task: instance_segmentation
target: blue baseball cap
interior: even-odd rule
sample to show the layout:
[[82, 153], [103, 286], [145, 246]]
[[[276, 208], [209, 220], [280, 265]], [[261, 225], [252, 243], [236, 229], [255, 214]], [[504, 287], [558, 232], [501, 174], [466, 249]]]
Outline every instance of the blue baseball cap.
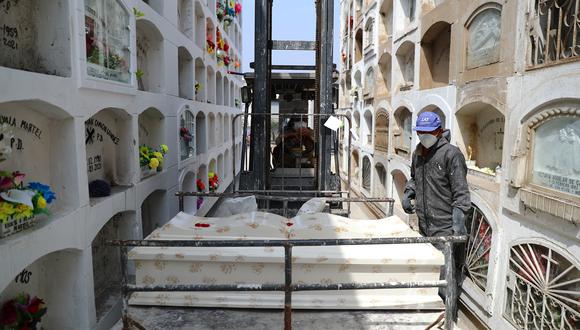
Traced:
[[441, 120], [439, 116], [435, 113], [426, 111], [427, 112], [420, 113], [416, 122], [416, 126], [412, 128], [414, 131], [425, 132], [430, 132], [435, 130], [441, 127]]

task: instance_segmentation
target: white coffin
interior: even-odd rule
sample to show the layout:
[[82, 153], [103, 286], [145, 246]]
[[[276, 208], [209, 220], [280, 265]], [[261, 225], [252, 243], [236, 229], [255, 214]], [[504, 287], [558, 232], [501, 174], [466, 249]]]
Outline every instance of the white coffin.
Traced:
[[[268, 213], [255, 212], [226, 218], [202, 218], [180, 213], [165, 226], [153, 232], [147, 239], [178, 240], [193, 240], [298, 239], [372, 238], [387, 237], [410, 237], [419, 235], [397, 217], [375, 220], [353, 220], [324, 213], [301, 216], [291, 219]], [[130, 251], [129, 258], [135, 261], [136, 285], [182, 284], [249, 284], [284, 283], [284, 252], [282, 247], [204, 248], [140, 248]], [[394, 281], [431, 281], [439, 279], [439, 270], [444, 262], [443, 254], [429, 244], [403, 245], [293, 247], [293, 283], [344, 283], [357, 282], [364, 283]], [[292, 307], [300, 309], [441, 309], [443, 305], [437, 293], [437, 288], [391, 289], [294, 292], [292, 298]], [[138, 293], [131, 295], [130, 305], [152, 305], [251, 308], [283, 308], [284, 292], [176, 292]], [[206, 224], [210, 227], [196, 227], [196, 224]]]

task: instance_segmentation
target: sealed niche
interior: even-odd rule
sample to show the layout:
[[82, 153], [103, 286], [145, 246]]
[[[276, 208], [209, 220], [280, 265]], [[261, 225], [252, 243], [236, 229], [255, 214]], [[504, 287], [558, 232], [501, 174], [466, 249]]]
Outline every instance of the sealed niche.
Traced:
[[85, 0], [85, 25], [86, 47], [87, 73], [89, 76], [123, 83], [130, 83], [130, 45], [129, 14], [119, 0]]
[[69, 77], [71, 73], [70, 54], [70, 42], [69, 19], [67, 1], [63, 0], [44, 1], [38, 0], [5, 0], [0, 2], [0, 66], [16, 69], [60, 76]]
[[477, 12], [473, 18], [468, 21], [467, 28], [468, 35], [467, 54], [467, 68], [469, 69], [494, 63], [499, 61], [500, 53], [501, 27], [501, 7], [495, 4], [491, 7], [487, 7]]

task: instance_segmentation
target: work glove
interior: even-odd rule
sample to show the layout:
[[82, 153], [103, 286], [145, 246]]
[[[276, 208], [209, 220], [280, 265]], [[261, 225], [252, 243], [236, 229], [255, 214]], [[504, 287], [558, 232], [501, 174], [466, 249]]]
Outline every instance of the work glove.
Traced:
[[403, 197], [402, 201], [402, 205], [404, 212], [408, 214], [412, 214], [415, 213], [415, 207], [414, 202], [415, 196], [414, 192], [410, 190], [406, 190]]
[[452, 216], [453, 222], [453, 234], [458, 236], [467, 235], [467, 230], [465, 224], [465, 214], [461, 209], [457, 208], [453, 208]]

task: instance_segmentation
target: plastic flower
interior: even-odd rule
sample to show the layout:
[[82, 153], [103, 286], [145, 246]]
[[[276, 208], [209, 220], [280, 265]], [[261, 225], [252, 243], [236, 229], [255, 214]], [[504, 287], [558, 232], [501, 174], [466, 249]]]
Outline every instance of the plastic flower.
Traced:
[[159, 160], [156, 158], [152, 158], [149, 163], [149, 167], [152, 169], [157, 169], [157, 168], [160, 164]]
[[161, 147], [162, 153], [166, 154], [169, 150], [168, 146], [164, 144], [162, 144]]
[[14, 205], [10, 203], [6, 202], [0, 202], [0, 222], [6, 223], [9, 219], [14, 213], [15, 212]]
[[23, 204], [17, 204], [15, 207], [15, 211], [12, 217], [16, 220], [20, 220], [32, 217], [33, 215], [33, 208], [32, 208], [27, 205]]
[[155, 151], [154, 153], [153, 151], [153, 156], [159, 160], [163, 160], [164, 157], [163, 156], [161, 152]]
[[0, 191], [6, 190], [11, 188], [13, 184], [11, 178], [9, 177], [1, 177], [0, 180]]
[[204, 182], [200, 179], [199, 178], [196, 182], [197, 188], [199, 192], [201, 192], [205, 190], [205, 186]]
[[55, 193], [50, 190], [50, 186], [37, 182], [32, 182], [28, 184], [28, 189], [30, 189], [41, 193], [43, 198], [45, 199], [48, 204], [52, 203], [56, 198], [56, 197]]
[[147, 146], [142, 146], [139, 148], [140, 154], [143, 157], [148, 157], [149, 149]]
[[16, 185], [20, 185], [24, 180], [25, 174], [17, 171], [12, 173], [13, 179], [14, 184]]
[[47, 201], [43, 198], [45, 197], [40, 196], [37, 201], [36, 204], [37, 207], [43, 209], [45, 209], [47, 206]]

